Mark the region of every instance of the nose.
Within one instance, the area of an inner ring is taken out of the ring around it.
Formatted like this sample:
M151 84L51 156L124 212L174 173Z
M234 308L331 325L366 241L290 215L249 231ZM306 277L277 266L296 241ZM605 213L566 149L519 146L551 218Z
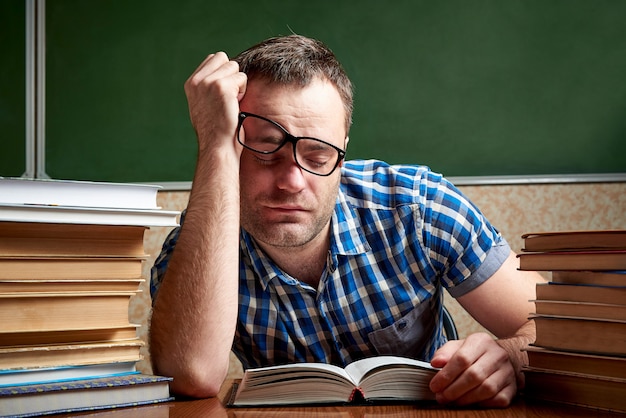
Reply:
M277 179L276 184L279 189L292 193L296 193L300 191L304 188L306 183L305 174L306 173L296 162L293 154L291 154L290 158L285 158L276 173Z

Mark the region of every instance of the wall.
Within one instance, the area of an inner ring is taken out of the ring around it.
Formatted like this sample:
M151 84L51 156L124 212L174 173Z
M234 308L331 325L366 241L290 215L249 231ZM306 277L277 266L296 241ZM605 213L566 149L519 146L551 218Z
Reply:
M546 230L609 229L626 229L626 183L592 183L588 184L505 185L481 186L463 186L459 187L485 214L502 233L515 251L519 251L522 246L521 234ZM134 298L131 303L131 318L142 325L140 335L147 343L148 321L150 313L150 298L147 282L143 292ZM452 313L461 337L482 329L453 299L447 298L446 304ZM148 277L150 267L160 248L162 242L168 230L164 228L155 228L147 232L145 241L146 251L151 255L144 267L144 274ZM189 192L160 192L159 203L164 209L182 210L186 205ZM145 359L138 365L143 371L151 371L147 345L144 349ZM241 371L236 359L231 358L231 372L234 376Z

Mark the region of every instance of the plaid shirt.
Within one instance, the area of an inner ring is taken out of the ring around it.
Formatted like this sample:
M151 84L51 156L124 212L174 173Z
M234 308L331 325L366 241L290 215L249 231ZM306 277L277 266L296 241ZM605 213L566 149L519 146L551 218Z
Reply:
M443 286L455 298L475 288L489 278L503 263L510 251L508 244L473 205L450 183L424 166L391 166L379 161L345 161L340 188L331 222L331 241L325 270L317 290L286 274L266 256L247 232L241 231L240 254L239 314L233 349L245 368L296 362L320 362L344 365L361 358L374 355L393 354L428 360L445 341L441 321ZM164 244L163 249L152 270L151 293L154 298L178 236L178 229L174 229Z

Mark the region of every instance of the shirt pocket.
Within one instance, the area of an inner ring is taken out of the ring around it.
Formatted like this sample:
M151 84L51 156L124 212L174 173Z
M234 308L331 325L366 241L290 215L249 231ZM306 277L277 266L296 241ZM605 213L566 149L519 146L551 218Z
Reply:
M429 348L429 343L435 329L435 316L431 308L430 303L426 302L419 305L389 326L372 332L367 335L371 344L372 344L378 355L393 355L421 359L426 359L425 349Z

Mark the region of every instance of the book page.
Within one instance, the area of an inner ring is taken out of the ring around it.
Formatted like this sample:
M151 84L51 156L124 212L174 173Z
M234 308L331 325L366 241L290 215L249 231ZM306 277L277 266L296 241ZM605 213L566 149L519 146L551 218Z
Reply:
M346 366L345 371L352 377L354 381L359 382L370 372L386 368L392 368L403 365L407 365L415 367L423 368L426 370L437 370L428 363L423 361L401 357L393 356L379 356L375 357L367 358L356 361Z
M332 365L317 363L302 363L246 370L234 400L234 405L272 405L302 403L325 403L348 402L355 386L351 378L342 368Z
M245 378L248 386L254 385L257 382L264 384L274 381L278 381L282 382L293 379L293 380L302 378L304 376L335 376L339 378L338 380L344 380L351 383L356 384L355 380L342 368L334 365L321 363L300 363L298 364L292 364L266 367L251 369L247 369Z

